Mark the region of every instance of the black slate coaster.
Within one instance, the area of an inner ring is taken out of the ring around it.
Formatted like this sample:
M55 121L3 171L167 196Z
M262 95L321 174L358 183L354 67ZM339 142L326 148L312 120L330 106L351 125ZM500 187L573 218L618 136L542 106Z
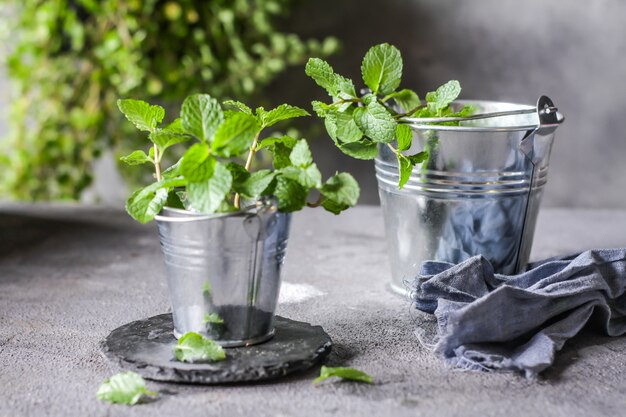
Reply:
M275 336L267 342L249 347L228 348L226 360L214 363L192 364L175 361L172 348L177 342L172 333L173 325L171 314L163 314L126 324L112 331L101 345L102 351L107 358L125 369L132 370L149 379L163 381L208 384L256 381L276 378L312 367L329 354L333 342L321 327L276 316L275 323Z

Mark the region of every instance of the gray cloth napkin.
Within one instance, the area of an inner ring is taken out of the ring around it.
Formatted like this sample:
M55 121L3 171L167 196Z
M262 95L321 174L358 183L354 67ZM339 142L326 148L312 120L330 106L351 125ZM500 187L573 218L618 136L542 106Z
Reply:
M476 256L456 265L443 262L428 261L422 264L420 274L413 284L411 298L419 310L436 315L437 333L434 343L433 351L451 365L471 369L521 371L528 377L534 377L553 363L555 352L561 349L566 341L574 336L585 326L593 327L610 336L626 335L626 249L589 250L571 257L550 259L530 265L527 272L510 276L495 274L492 266L483 256Z

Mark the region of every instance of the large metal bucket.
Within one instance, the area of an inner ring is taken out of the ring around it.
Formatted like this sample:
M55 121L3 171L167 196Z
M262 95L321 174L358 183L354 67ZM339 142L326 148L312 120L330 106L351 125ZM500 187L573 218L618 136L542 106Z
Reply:
M289 230L291 214L279 213L274 200L266 200L244 211L226 214L203 215L181 210L167 208L156 218L167 271L167 281L171 300L174 324L174 333L177 338L187 332L196 332L206 335L225 347L243 346L263 342L273 336L274 315L280 288L280 273L284 258Z
M423 149L430 150L429 160L414 169L408 182L402 189L398 189L398 170L396 156L385 146L381 146L375 163L381 204L383 210L392 276L392 290L406 295L405 280L412 280L418 273L420 265L424 260L436 260L457 263L473 256L481 254L491 261L498 273L511 274L523 271L528 261L539 207L548 172L548 163L555 129L563 119L562 115L535 112L461 122L459 126L419 124L412 123L413 137L412 147L406 154L413 154ZM476 101L455 103L459 106L466 104L474 105L477 113L505 112L534 109L534 107L507 103Z

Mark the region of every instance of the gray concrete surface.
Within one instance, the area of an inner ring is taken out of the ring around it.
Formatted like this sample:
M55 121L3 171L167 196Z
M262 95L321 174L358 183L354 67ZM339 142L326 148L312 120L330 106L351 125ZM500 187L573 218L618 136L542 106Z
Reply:
M445 368L440 361L419 345L413 333L414 325L432 326L432 320L411 310L408 302L386 290L389 277L381 213L378 207L359 207L337 217L311 208L295 216L284 273L285 295L278 313L287 317L322 325L334 340L335 347L328 364L353 366L371 373L377 381L373 386L345 383L326 383L316 387L310 385L318 370L263 384L212 386L193 386L147 382L150 389L160 391L160 398L152 403L131 407L103 404L94 397L101 380L118 371L99 355L98 344L112 329L133 320L168 311L168 303L161 255L154 225L140 226L121 212L95 208L1 205L0 216L0 417L38 416L378 416L567 416L626 415L626 338L611 338L585 333L571 341L557 359L556 364L540 381L528 381L517 375L462 372ZM596 247L626 246L626 211L546 209L540 214L533 259Z

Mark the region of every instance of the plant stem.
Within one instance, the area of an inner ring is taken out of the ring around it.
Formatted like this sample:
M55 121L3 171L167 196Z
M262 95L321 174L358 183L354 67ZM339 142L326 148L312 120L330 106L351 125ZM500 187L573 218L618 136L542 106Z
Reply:
M160 161L160 157L157 145L155 143L154 145L154 161L156 176L157 181L161 181L161 174Z
M250 147L249 151L245 165L245 168L249 173L252 162L254 156L257 150L256 149L261 131L260 129L255 136L253 142ZM239 193L236 193L234 199L234 204L235 208L240 209L240 197Z
M400 118L405 117L412 114L418 110L422 108L428 107L427 106L427 104L421 104L419 105L413 109L405 113L401 113L394 116L395 119L399 119Z
M322 204L323 198L323 197L320 193L320 195L318 198L315 202L307 202L307 207L309 207L313 208L318 207Z
M388 148L393 152L393 153L398 154L397 148L396 150L390 143L387 143Z

